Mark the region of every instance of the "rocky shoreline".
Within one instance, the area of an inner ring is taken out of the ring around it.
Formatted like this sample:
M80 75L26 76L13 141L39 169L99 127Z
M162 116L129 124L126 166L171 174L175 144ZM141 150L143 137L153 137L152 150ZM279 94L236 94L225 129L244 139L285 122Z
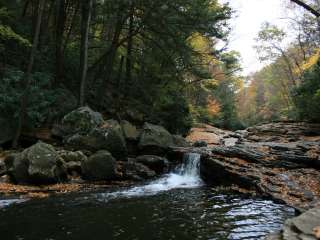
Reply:
M320 203L320 124L278 122L251 127L244 131L231 132L222 130L206 125L201 125L191 131L190 137L194 144L203 147L196 149L201 155L201 175L206 182L212 185L218 186L222 185L227 186L235 185L240 188L261 196L281 201L303 213L295 219L289 220L285 223L283 232L269 237L272 239L319 239L320 213L319 215ZM182 148L173 150L178 154L191 151L194 149Z
M58 194L77 191L93 191L97 189L119 186L129 186L135 183L155 178L165 173L182 161L184 153L196 152L201 154L201 176L206 183L213 186L231 188L237 191L274 199L295 208L301 215L296 218L288 220L284 225L284 229L278 234L270 235L268 239L319 239L320 213L320 124L285 122L279 122L255 126L242 131L231 132L222 130L205 124L200 124L193 128L186 139L180 136L173 135L161 126L146 123L136 126L127 121L104 120L101 114L93 111L87 107L82 107L66 115L60 125L55 126L50 134L59 144L50 145L41 141L21 151L11 152L4 152L0 157L0 194L22 196L26 198L41 197L46 197L51 194Z

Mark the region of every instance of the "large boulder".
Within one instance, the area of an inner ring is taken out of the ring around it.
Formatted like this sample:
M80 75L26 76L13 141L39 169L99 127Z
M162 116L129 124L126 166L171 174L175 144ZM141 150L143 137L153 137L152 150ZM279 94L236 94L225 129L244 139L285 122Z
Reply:
M272 234L265 239L272 240L315 240L320 239L320 207L316 208L313 208L305 212L299 216L286 221L281 232L277 234Z
M173 143L175 147L190 147L191 145L185 138L180 135L175 135L171 136L173 137Z
M34 183L41 184L54 183L66 180L67 177L64 162L60 157L58 153L52 145L47 144L40 142L26 149L21 153L10 156L6 159L6 164L8 171L13 178L17 183Z
M84 161L82 163L82 168L83 176L85 179L94 180L113 180L117 178L116 169L116 162L110 152L103 150L101 150L91 156Z
M125 120L122 120L121 123L121 125L123 132L125 138L130 141L137 141L139 136L139 132L135 126L129 122Z
M68 134L76 134L74 133L83 134L87 134L93 129L102 125L103 123L103 118L101 114L97 112L94 111L88 107L81 107L71 112L65 116L64 117L62 121L62 124L64 132Z
M163 127L158 125L154 125L149 123L145 123L141 134L139 143L139 147L142 152L146 154L156 154L154 155L162 154L167 151L169 147L174 145L173 138L171 134Z
M87 134L81 134L77 133L65 139L65 143L71 146L77 150L88 150L92 151L105 150L109 151L117 160L126 160L127 154L127 149L126 144L120 124L116 121L112 120L108 120L104 125L99 128L95 128Z
M12 124L12 120L11 120L4 118L0 117L0 124L1 128L0 133L0 145L13 140L15 132L15 129Z
M157 173L157 174L161 174L165 172L169 169L169 163L167 159L162 157L150 155L143 155L136 158L136 162L141 163Z

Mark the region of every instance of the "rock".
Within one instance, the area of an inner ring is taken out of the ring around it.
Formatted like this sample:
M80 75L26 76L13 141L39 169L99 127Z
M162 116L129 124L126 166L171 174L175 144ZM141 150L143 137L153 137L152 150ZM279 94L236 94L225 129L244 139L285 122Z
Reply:
M6 165L10 174L16 182L21 183L34 183L41 184L54 183L66 180L67 177L64 162L60 157L57 151L51 145L40 142L26 149L21 153L11 156L6 159Z
M71 152L73 151L60 150L62 151L58 151L59 156L64 160L67 171L70 175L81 175L82 173L82 167L81 169L82 162L86 161L87 160L87 156L82 153L81 151Z
M143 153L150 154L159 155L157 154L162 154L168 150L170 146L173 146L173 138L171 134L163 127L158 125L154 125L149 123L145 123L142 131L139 143L139 148L141 149Z
M194 147L207 147L208 145L208 143L207 142L202 140L197 140L199 141L195 141L193 144Z
M173 145L176 147L189 147L191 146L189 142L183 137L179 135L174 135L172 136L173 138Z
M77 150L88 150L92 151L105 150L109 151L117 160L126 160L127 154L127 149L125 139L124 139L121 127L118 122L112 120L106 122L103 126L99 128L95 128L87 134L83 135L78 133L71 136L65 139L65 143L71 146Z
M219 129L215 127L205 124L199 124L190 130L190 134L188 135L186 139L193 144L197 142L206 142L208 146L220 145L223 138L230 134L232 134L232 132Z
M124 170L123 177L126 179L138 181L154 178L156 175L155 171L154 171L150 169L146 166L140 163L139 163L132 161L128 161L130 162L125 162L123 166L123 172Z
M73 152L74 151L60 150L62 151L58 151L59 156L67 163L68 162L81 162L86 160L87 159L86 155L82 152L81 151L77 151Z
M157 174L161 174L167 171L169 167L169 163L167 159L162 157L150 155L144 155L137 157L135 160L136 162L141 163L157 173Z
M69 133L67 134L76 134L74 133L82 134L86 134L90 132L93 129L102 125L103 123L103 118L101 114L97 112L95 112L91 109L88 107L81 107L77 109L64 116L62 123L64 130L65 131Z
M121 123L121 125L125 139L129 140L130 141L137 141L140 133L139 132L136 127L129 122L124 120L122 120Z
M318 230L320 227L320 208L314 208L309 210L297 217L287 220L284 225L282 233L282 238L280 239L287 240L293 240L295 239L300 240L304 240L306 239L310 240L314 240L319 239Z
M84 161L82 163L82 170L84 178L90 180L113 180L117 178L116 169L116 162L110 152L103 150L101 150L91 156Z
M12 120L0 117L0 124L1 128L0 133L0 145L13 140L15 132L15 129L13 125L12 124Z

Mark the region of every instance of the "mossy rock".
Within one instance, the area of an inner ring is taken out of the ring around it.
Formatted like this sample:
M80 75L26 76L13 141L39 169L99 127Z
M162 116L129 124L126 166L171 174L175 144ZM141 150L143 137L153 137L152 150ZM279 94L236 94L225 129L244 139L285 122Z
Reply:
M85 134L89 133L93 129L102 125L103 123L103 119L102 115L98 112L94 112L93 110L88 107L82 107L73 111L68 114L63 118L62 123L64 130L69 134L73 134L77 133L81 134Z
M83 177L86 179L93 180L113 180L117 178L116 169L116 162L111 153L105 150L101 150L91 156L84 161L83 161L81 166L82 168Z
M83 135L78 133L67 138L65 142L66 144L72 146L76 150L88 150L92 151L105 150L109 151L117 160L126 160L127 156L127 149L126 144L120 124L116 121L112 120L108 120L102 127L98 128L94 128L90 133Z
M11 166L9 169L11 175L17 183L28 183L45 184L54 183L66 180L67 176L64 161L60 157L58 153L53 146L42 142L40 142L26 149L22 152L14 156Z

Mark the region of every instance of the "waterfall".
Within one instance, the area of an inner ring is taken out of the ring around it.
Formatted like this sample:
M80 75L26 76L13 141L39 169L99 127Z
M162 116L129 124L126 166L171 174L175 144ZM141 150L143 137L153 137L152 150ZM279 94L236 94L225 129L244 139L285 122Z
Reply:
M104 196L106 198L129 197L141 196L150 195L154 195L160 192L167 191L172 189L183 188L193 188L201 186L203 184L200 175L200 154L194 153L186 153L183 159L183 163L170 173L165 175L159 179L151 182L146 185L134 187L130 189L123 191L119 191L111 193L105 193Z

